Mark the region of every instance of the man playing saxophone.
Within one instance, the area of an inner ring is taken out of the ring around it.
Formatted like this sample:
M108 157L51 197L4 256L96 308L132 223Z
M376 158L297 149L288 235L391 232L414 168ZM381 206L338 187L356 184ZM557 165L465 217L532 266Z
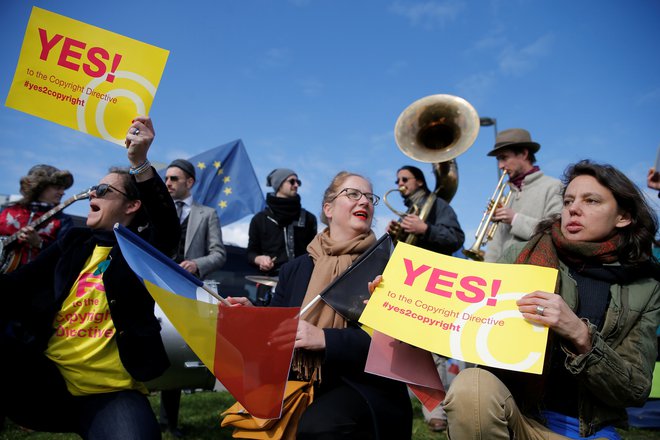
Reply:
M535 154L540 150L540 144L532 141L530 133L526 130L519 128L513 128L498 133L494 147L487 155L496 157L499 169L508 173L510 193L508 206L503 206L496 209L491 220L499 223L493 238L487 244L485 256L485 262L496 262L507 248L514 243L528 241L534 233L539 221L553 214L561 212L562 206L562 183L557 179L543 174L535 163L536 159Z
M447 201L437 196L426 218L420 218L420 214L426 201L432 194L427 186L423 172L417 167L407 165L398 169L396 184L404 200L404 204L409 208L408 214L402 217L400 223L393 221L388 225L387 232L394 236L401 235L399 231L416 236L415 245L425 249L444 254L451 255L462 247L465 238L454 211ZM442 407L438 405L432 412L422 407L425 420L429 428L433 431L442 431L446 429L446 415ZM444 386L448 388L451 381L447 367L447 358L434 354L434 360Z

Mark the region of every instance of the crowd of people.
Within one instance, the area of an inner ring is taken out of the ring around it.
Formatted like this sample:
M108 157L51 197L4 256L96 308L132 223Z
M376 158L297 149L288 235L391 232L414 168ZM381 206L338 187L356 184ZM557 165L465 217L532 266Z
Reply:
M185 436L178 422L181 389L162 390L159 418L150 407L146 382L164 373L169 365L167 348L161 337L153 299L125 261L111 230L116 222L128 227L202 281L223 266L227 258L217 211L197 203L192 196L196 168L185 159L176 159L167 167L164 182L146 158L156 134L151 119L137 116L126 133L128 169L114 168L88 191L89 209L85 227L71 228L71 219L60 211L35 227L38 219L61 204L62 195L74 183L72 174L49 165L34 165L20 183L23 198L0 211L0 235L16 237L12 250L15 263L0 274L0 348L6 358L23 362L0 362L0 415L28 429L51 432L74 432L86 439L156 439L166 430L177 437ZM651 389L660 321L660 265L652 253L658 231L657 216L639 188L614 166L584 160L568 166L562 181L544 174L535 158L542 146L523 128L500 131L488 156L495 157L500 170L507 175L510 194L501 206L495 206L492 220L499 226L485 249L485 262L527 264L559 269L554 292L531 291L516 302L525 320L550 329L543 374L533 375L474 365L449 378L446 357L434 353L435 364L448 393L440 406L423 414L430 430L445 431L451 439L513 439L620 438L616 428L626 427L626 407L644 405ZM368 177L345 171L336 174L325 191L320 208L321 231L315 215L301 206L299 174L290 168L275 168L267 177L266 209L254 215L249 225L248 262L277 285L260 291L255 299L231 297L232 306L307 307L299 320L290 377L313 382L316 396L297 421L296 439L404 439L412 437L412 399L404 383L364 372L371 340L369 332L315 297L377 241L371 226L379 199ZM423 170L407 164L396 171L396 184L408 212L388 225L387 232L396 240L409 239L417 246L440 254L460 256L466 238L450 200L429 189ZM103 319L72 323L68 317L90 312ZM647 186L660 191L660 173L650 169Z

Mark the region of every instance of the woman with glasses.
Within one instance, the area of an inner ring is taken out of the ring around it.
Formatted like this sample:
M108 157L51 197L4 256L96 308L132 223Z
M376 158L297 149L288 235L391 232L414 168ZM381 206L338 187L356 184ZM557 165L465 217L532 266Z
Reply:
M126 138L130 170L113 169L91 190L86 228L75 228L46 249L32 262L7 275L0 275L0 352L4 353L0 366L0 408L17 424L37 431L58 432L75 432L85 439L159 439L161 432L146 395L148 391L143 382L156 378L164 372L169 363L160 335L160 326L154 314L154 301L125 260L115 239L112 226L119 223L134 231L164 253L172 254L176 248L180 232L175 208L166 187L147 160L147 153L154 137L153 125L148 117L138 117L133 121Z
M319 301L300 317L296 338L292 373L294 379L315 381L314 401L303 413L298 425L297 439L410 439L412 430L412 415L411 404L404 384L364 372L370 341L370 335L355 322L348 322L323 301ZM323 194L321 221L328 226L313 239L307 248L308 253L283 266L271 305L287 307L305 306L377 240L371 229L375 206L380 198L373 194L372 184L361 175L340 171ZM234 298L236 302L246 303L245 299Z
M499 262L555 267L559 272L555 292L531 292L517 301L518 309L527 321L550 328L544 372L539 375L475 368L462 371L453 382L444 402L449 421L448 431L451 438L462 439L621 439L614 427L624 427L627 423L626 407L642 405L649 395L657 352L656 331L660 322L660 287L657 261L651 256L651 246L658 228L657 219L638 188L622 173L612 166L583 161L568 167L564 177L563 208L560 214L539 224L536 235L528 242L512 246Z

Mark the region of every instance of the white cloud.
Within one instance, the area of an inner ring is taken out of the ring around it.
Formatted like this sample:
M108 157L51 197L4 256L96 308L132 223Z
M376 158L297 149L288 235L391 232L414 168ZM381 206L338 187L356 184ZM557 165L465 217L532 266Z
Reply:
M539 60L549 53L554 39L552 33L539 37L539 38L526 46L520 48L516 48L511 45L504 48L499 56L499 68L502 73L517 76L523 75L531 70L535 67Z
M229 244L243 247L247 247L248 241L248 237L250 217L249 219L243 221L235 222L227 226L222 226L223 244Z
M446 1L406 2L398 1L390 5L389 10L393 13L400 15L408 19L413 26L419 26L425 29L432 29L439 25L442 26L448 21L455 19L459 12L463 9L464 5L457 1L450 0Z
M458 89L461 93L462 96L468 96L481 97L487 94L492 89L495 82L494 74L490 72L483 72L470 75L461 80L458 84Z
M324 84L319 80L311 78L301 80L300 85L301 85L303 94L307 96L313 97L321 95L324 89Z
M269 48L261 59L261 67L266 68L281 67L285 66L289 64L291 60L291 53L289 49L285 48Z
M637 97L635 101L637 105L641 105L656 104L660 101L660 88L656 88L647 92Z
M390 64L385 70L385 74L392 76L398 76L401 72L405 73L409 67L409 62L402 60L398 60Z

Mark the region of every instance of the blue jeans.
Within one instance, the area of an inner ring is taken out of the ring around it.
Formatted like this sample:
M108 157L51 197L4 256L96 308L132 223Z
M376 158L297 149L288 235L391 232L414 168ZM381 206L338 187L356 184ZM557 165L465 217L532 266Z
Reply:
M8 418L20 425L37 431L52 432L74 432L88 440L104 440L161 439L161 432L154 413L146 396L137 391L128 390L83 396L73 396L68 392L64 380L55 364L41 353L36 353L16 345L2 346L3 357L0 368L0 412L4 411Z

